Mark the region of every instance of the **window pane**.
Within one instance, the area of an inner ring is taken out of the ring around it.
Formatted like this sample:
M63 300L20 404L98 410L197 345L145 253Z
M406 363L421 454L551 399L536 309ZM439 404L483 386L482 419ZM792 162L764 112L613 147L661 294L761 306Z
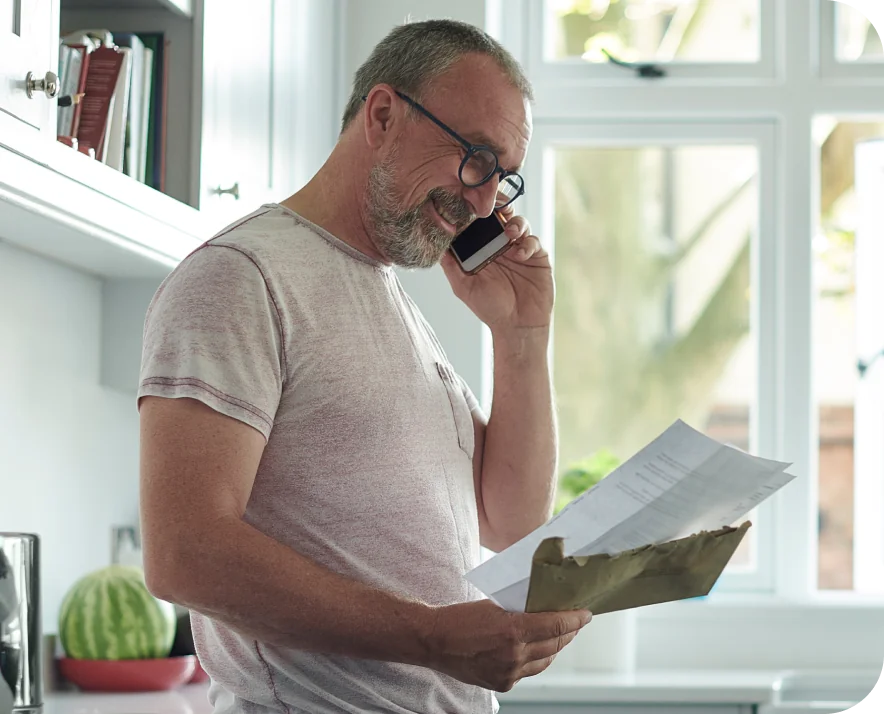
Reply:
M678 418L718 439L749 450L750 419L757 385L755 340L750 327L750 284L752 240L758 224L757 149L753 146L644 146L631 148L559 147L555 154L555 269L557 285L554 344L554 380L558 403L563 473L580 460L609 454L624 461ZM748 537L734 563L747 565L752 541Z
M842 62L865 61L879 61L884 60L884 49L882 41L875 28L863 13L855 8L840 2L836 2L836 27L837 39L836 46L837 58Z
M858 378L856 341L854 252L857 223L857 202L854 172L856 143L864 139L884 136L884 122L852 122L822 116L815 123L816 140L821 149L820 183L821 231L814 241L814 277L815 291L814 338L815 392L819 409L819 543L818 588L826 590L853 590L854 516L854 407Z
M664 62L672 61L750 63L760 60L760 33L759 0L546 0L547 56L554 60L581 58L593 62L607 62L603 48L621 60Z

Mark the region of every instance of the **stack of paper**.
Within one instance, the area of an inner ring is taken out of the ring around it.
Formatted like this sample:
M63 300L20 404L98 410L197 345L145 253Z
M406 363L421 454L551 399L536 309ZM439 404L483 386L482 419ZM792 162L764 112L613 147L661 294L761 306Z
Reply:
M711 534L701 532L718 531L737 521L794 478L784 470L792 464L756 457L702 434L680 420L539 529L466 574L467 579L498 604L510 611L525 611L533 578L532 600L544 580L544 609L569 609L579 602L581 607L597 603L604 604L604 612L692 596L691 587L679 587L678 579L694 587L706 581L689 572L690 568L704 568L708 577L712 565L721 564L708 586L712 586L747 528ZM588 602L574 593L575 583L592 580L593 567L613 568L611 579L606 581L607 593L597 590ZM657 591L640 602L634 598L639 589L630 579L655 577ZM572 584L561 584L561 607L555 607L555 582ZM562 539L561 553L578 559L558 559L555 539ZM671 576L666 574L666 563L680 557L680 565L673 564ZM619 560L612 558L580 559L581 556L619 555ZM690 543L669 543L692 536ZM616 589L624 596L617 603ZM548 568L559 568L552 575Z

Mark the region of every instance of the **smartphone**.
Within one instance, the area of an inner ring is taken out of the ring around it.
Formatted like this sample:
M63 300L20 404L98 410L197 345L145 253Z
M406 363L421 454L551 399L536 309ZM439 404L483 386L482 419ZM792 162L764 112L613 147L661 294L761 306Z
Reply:
M463 271L468 274L475 274L508 248L511 241L505 233L505 224L495 211L489 217L476 219L456 237L449 249Z

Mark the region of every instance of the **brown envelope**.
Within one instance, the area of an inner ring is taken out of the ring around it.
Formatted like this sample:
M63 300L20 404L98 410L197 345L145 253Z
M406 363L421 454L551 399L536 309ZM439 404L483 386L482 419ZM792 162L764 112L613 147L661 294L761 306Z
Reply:
M708 594L752 524L747 520L738 528L728 527L712 532L705 531L680 539L661 544L644 546L612 555L605 555L564 557L563 538L547 538L539 545L534 554L526 608L526 612L538 612L588 609L595 615Z

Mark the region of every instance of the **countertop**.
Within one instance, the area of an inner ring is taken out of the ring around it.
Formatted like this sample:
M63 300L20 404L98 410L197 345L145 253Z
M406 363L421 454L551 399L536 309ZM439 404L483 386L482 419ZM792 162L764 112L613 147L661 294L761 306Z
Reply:
M522 681L510 692L498 695L501 702L596 704L657 704L762 705L762 711L777 710L778 700L792 691L796 694L813 692L812 700L860 702L878 681L879 673L854 671L837 672L729 671L643 671L632 674L612 674L569 672L548 672ZM44 714L212 714L207 698L208 683L187 685L172 691L129 694L66 692L49 692L45 698ZM842 711L845 707L835 707L829 711ZM789 701L791 706L804 698Z
M782 672L774 671L643 671L632 674L574 673L548 672L523 680L510 692L498 695L500 701L522 702L672 704L760 704L772 701L774 684L782 678Z
M184 685L176 690L157 692L131 693L90 693L75 691L47 692L44 698L44 714L211 714L212 710L207 698L208 683Z
M498 695L501 701L525 702L618 703L652 703L759 704L771 701L774 683L782 676L780 672L696 672L651 671L628 675L569 673L544 674L521 681L511 692ZM212 714L207 698L208 684L186 685L173 691L130 694L63 692L48 693L45 698L44 714Z

